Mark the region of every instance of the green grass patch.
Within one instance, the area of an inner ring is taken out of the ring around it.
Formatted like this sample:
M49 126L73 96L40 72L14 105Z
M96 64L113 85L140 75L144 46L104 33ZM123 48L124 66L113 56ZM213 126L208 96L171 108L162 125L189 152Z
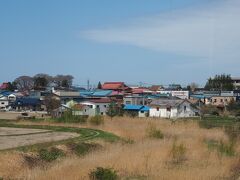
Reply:
M152 138L159 139L163 139L164 137L164 136L160 129L157 129L156 125L152 123L150 123L147 128L146 131L147 137Z
M207 145L209 150L215 150L220 154L218 155L232 156L236 155L235 148L235 142L229 141L231 142L225 142L221 140L222 141L210 140L206 140L205 142Z
M104 124L104 117L99 115L95 115L97 116L94 116L89 119L89 123L93 125L97 125L95 126L100 125Z
M92 180L117 180L118 178L117 172L114 169L110 168L97 167L96 169L92 170L89 174L89 179Z
M77 155L80 156L82 156L92 151L102 148L102 146L98 144L94 143L88 143L82 142L78 143L70 142L72 143L68 143L67 146L67 147Z
M205 128L209 129L219 127L223 128L221 127L234 126L232 125L238 124L240 123L239 119L231 117L212 116L208 116L210 117L205 117L201 120L199 121L199 125L201 128Z
M65 153L61 150L53 147L49 149L40 149L38 153L41 160L43 160L47 162L51 162L57 159L65 156Z

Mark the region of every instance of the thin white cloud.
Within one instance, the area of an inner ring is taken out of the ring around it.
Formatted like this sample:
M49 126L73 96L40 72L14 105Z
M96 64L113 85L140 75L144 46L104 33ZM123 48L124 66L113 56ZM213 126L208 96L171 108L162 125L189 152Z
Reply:
M240 56L240 0L224 0L226 1L210 6L212 7L204 7L173 11L156 16L138 19L129 24L128 24L123 27L114 27L102 29L89 30L81 32L81 36L96 41L106 43L121 43L154 50L159 51L198 57L203 57L221 62L227 62L223 60L225 59L228 61L236 61Z

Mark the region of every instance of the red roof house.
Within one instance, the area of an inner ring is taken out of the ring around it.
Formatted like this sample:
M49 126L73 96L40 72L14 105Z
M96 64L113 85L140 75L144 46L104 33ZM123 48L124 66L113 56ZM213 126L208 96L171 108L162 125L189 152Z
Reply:
M119 92L123 91L130 90L130 89L127 85L126 86L124 82L106 82L102 85L102 89L104 90L108 90L121 91Z
M9 85L8 83L2 83L2 85L0 85L0 89L3 90L4 90L8 89Z

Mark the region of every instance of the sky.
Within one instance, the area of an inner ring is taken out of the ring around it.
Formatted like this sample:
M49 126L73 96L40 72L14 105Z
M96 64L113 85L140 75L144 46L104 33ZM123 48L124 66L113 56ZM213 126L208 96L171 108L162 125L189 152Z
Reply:
M68 0L43 0L39 1L25 0L0 0L0 82L12 81L17 77L23 75L33 76L38 73L46 73L51 75L64 74L70 74L74 76L74 85L86 85L88 78L91 84L95 84L99 81L124 81L130 84L139 84L140 82L148 84L163 84L178 83L185 85L194 82L203 85L210 76L223 73L240 76L240 22L240 0L234 0L146 0Z

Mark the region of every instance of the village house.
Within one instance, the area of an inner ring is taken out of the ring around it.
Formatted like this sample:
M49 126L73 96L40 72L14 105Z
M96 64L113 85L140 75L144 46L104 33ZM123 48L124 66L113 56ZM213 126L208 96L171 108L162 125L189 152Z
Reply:
M116 102L119 107L123 104L123 98L126 94L127 95L131 94L132 89L126 85L125 84L124 82L105 82L102 86L102 90L112 90L112 93L109 95L108 95L111 99L112 100Z
M23 97L21 98L17 98L15 102L13 103L12 108L16 110L17 111L40 111L44 110L42 108L42 104L40 100L41 99L27 97Z
M189 91L183 90L161 90L156 92L159 94L167 94L171 96L180 98L181 99L189 99Z
M127 95L129 96L124 96L123 100L123 104L126 105L130 105L128 104L133 105L147 105L148 103L148 96L138 95Z
M0 94L0 110L5 110L3 111L8 110L12 109L11 108L11 104L16 100L16 94L15 96L12 92L6 91L2 91Z
M139 117L148 117L149 115L149 108L148 106L140 105L133 105L127 104L129 105L125 105L124 108L125 113L133 116L136 115Z
M240 77L232 77L231 80L232 78L232 82L235 90L236 90L240 89Z
M106 113L108 109L111 102L112 102L111 99L107 98L92 98L79 103L75 103L71 105L71 109L73 110L73 115L82 115L91 116L102 115L106 115Z
M192 117L199 115L199 109L187 100L179 99L156 99L158 100L153 100L149 106L150 106L149 116L152 117L171 118Z
M55 99L60 100L61 104L66 104L68 101L73 100L77 101L82 100L84 99L82 98L84 97L80 96L80 92L76 91L69 91L59 90L55 91L57 90L52 90L52 94Z
M217 96L212 96L211 99L211 104L220 108L222 107L222 108L229 104L229 102L234 101L236 101L236 97L227 95L219 95Z
M160 85L151 85L153 86L149 87L149 90L153 92L153 93L157 93L155 92L160 91L164 90L164 87Z
M126 83L122 82L106 82L102 85L102 89L105 90L111 90L124 93L129 93L131 92L131 88L124 84Z

